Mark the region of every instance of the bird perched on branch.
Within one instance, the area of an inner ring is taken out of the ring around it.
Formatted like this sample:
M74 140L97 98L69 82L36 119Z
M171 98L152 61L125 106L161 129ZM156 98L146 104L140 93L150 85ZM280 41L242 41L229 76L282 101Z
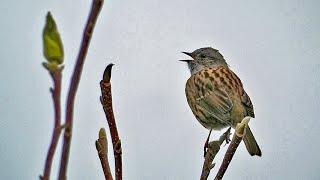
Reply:
M185 91L188 103L197 120L206 128L210 130L210 132L205 145L205 150L208 143L211 131L214 130L220 130L226 127L231 127L235 128L236 124L240 122L246 116L254 117L253 105L248 95L244 89L241 81L233 71L229 67L225 59L216 49L210 47L206 47L195 50L191 53L187 52L182 52L193 59L187 60L180 60L187 63L191 73L191 77L187 81ZM253 155L261 156L262 154L260 149L249 127L248 127L245 135L243 139L246 147L251 156L255 156Z

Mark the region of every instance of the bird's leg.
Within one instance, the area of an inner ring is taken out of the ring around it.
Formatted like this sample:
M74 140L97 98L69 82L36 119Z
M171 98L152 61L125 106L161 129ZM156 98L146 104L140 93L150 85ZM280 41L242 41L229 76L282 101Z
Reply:
M231 127L229 127L227 131L228 135L227 133L226 140L226 144L227 144L231 141L230 137L231 133L230 134Z
M207 138L204 145L204 156L205 158L206 154L209 144L209 141L212 130L213 129L211 129Z
M223 146L225 146L231 141L230 137L231 133L230 132L231 128L230 126L224 134L226 134L225 138L226 136L225 140L226 144Z

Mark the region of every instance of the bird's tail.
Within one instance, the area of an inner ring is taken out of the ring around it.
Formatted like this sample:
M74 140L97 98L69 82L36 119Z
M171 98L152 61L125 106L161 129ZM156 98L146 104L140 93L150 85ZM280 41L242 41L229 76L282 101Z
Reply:
M260 150L259 146L256 141L253 134L252 133L249 127L246 128L246 133L243 139L246 147L250 155L253 156L255 155L260 156L262 155L261 148Z

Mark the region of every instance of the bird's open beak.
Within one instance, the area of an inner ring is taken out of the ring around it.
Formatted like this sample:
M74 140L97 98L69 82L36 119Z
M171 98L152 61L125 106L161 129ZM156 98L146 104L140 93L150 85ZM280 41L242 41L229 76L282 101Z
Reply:
M188 63L189 62L194 61L192 60L179 60L179 61Z
M181 52L191 57L193 57L192 53L186 52Z
M181 52L183 53L193 58L193 54L188 52ZM193 61L193 59L189 59L185 60L180 60L178 61L187 62L187 63Z

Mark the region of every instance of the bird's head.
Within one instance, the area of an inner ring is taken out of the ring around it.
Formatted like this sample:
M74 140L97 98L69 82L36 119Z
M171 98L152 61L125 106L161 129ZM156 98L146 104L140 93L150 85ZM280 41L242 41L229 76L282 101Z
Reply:
M196 50L190 53L191 52L181 52L191 57L193 59L187 60L180 60L186 62L189 64L194 64L194 65L198 64L205 67L225 66L227 66L227 64L225 60L221 54L220 55L219 51L211 47L205 47Z

